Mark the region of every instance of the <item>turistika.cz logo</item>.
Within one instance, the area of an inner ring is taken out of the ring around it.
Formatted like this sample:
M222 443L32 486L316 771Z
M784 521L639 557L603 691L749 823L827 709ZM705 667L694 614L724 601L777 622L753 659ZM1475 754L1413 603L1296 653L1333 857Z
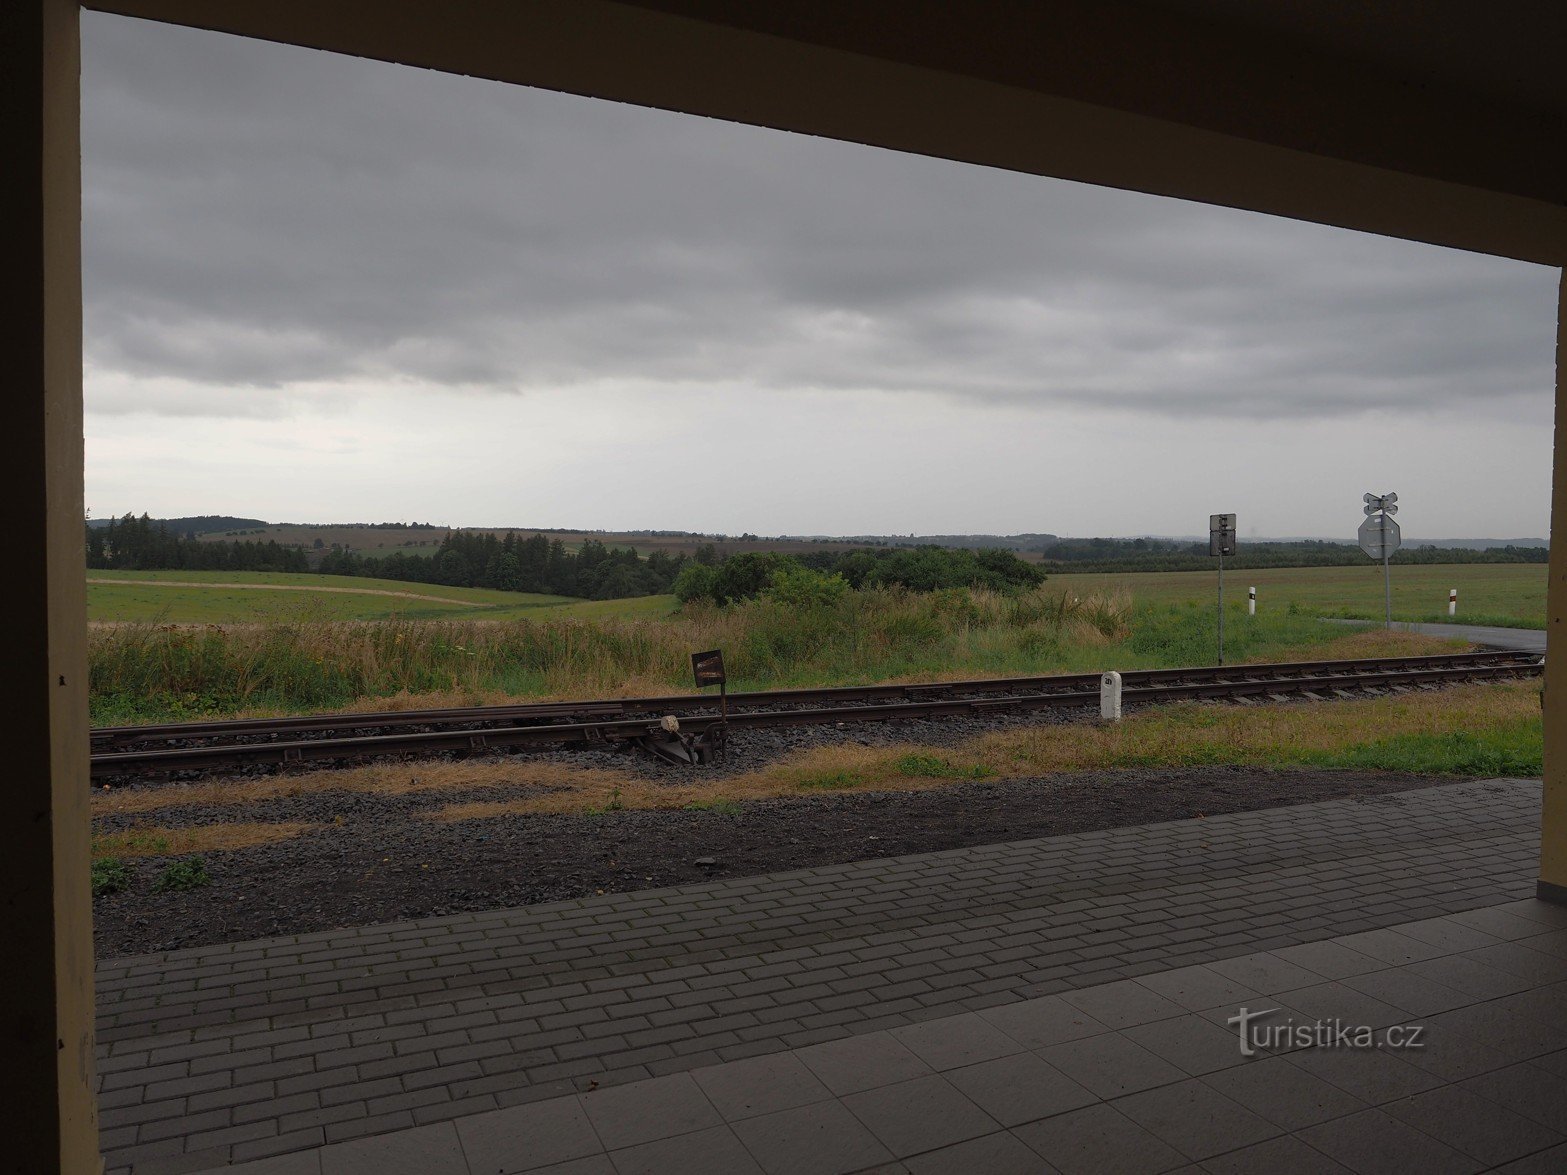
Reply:
M1389 1048L1424 1048L1424 1025L1394 1025L1383 1030L1379 1039L1377 1031L1370 1026L1350 1024L1338 1019L1307 1021L1286 1020L1278 1023L1264 1024L1254 1022L1278 1012L1278 1008L1253 1011L1241 1006L1237 1015L1229 1017L1226 1022L1237 1028L1241 1055L1248 1057L1256 1056L1257 1050L1276 1050L1290 1048L1373 1048L1383 1045Z

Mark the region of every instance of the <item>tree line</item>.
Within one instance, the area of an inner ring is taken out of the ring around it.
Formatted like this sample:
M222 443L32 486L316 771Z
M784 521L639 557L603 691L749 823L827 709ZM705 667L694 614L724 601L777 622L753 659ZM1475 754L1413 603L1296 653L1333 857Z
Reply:
M309 571L304 551L271 541L202 542L190 531L181 535L160 522L155 524L146 513L139 518L128 514L86 529L86 556L88 569L115 570L199 570L285 572Z
M1102 573L1207 570L1215 564L1206 542L1145 538L1132 539L1094 538L1061 540L1036 548L1046 562L1063 571ZM1226 567L1241 570L1270 568L1360 565L1368 560L1357 544L1304 540L1292 542L1242 542L1235 556L1226 558ZM1548 563L1549 548L1509 546L1482 549L1423 546L1402 548L1391 557L1394 564L1451 564Z
M686 563L686 557L656 550L643 560L633 548L613 548L591 538L573 553L559 539L551 540L539 533L525 539L509 532L502 539L493 534L450 530L432 555L426 556L397 552L384 556L368 556L336 548L325 555L318 568L321 573L595 599L611 599L667 593Z

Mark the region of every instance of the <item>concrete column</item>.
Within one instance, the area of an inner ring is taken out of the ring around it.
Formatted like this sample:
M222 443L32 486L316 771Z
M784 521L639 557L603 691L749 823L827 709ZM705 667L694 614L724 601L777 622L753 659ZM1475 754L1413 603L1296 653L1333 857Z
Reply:
M8 208L0 220L0 281L9 292L0 325L4 370L0 501L5 503L13 555L7 577L9 599L0 700L9 735L0 790L0 931L5 935L0 996L0 1105L5 1109L0 1171L73 1174L100 1171L93 1085L93 962L90 901L82 461L79 86L78 8L74 0L10 0L0 6L0 140Z
M1546 688L1542 708L1544 728L1544 790L1541 826L1541 855L1538 890L1541 897L1567 903L1567 447L1567 336L1567 270L1559 291L1552 502L1547 620L1547 644Z

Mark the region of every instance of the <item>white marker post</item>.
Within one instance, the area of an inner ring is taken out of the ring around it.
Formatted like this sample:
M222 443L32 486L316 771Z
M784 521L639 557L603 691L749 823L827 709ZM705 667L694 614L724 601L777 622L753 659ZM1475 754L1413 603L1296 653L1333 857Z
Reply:
M1256 586L1250 586L1248 590L1248 615L1253 616L1256 614Z
M1458 592L1456 588L1450 589L1448 605L1448 614L1451 618L1456 615L1457 598Z
M1118 671L1108 671L1103 674L1101 680L1101 718L1106 721L1119 721L1122 716L1122 677Z

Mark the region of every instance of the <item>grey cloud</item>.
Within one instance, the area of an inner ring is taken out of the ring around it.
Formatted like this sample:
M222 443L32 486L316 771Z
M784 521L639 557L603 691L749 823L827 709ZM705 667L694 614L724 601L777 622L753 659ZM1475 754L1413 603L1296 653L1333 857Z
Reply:
M1247 215L268 45L84 13L85 291L88 358L100 369L197 381L236 406L254 389L342 378L409 378L498 392L549 391L606 379L649 385L922 392L992 402L1256 416L1325 416L1374 404L1430 411L1485 398L1497 412L1534 413L1551 386L1555 278L1543 269Z

